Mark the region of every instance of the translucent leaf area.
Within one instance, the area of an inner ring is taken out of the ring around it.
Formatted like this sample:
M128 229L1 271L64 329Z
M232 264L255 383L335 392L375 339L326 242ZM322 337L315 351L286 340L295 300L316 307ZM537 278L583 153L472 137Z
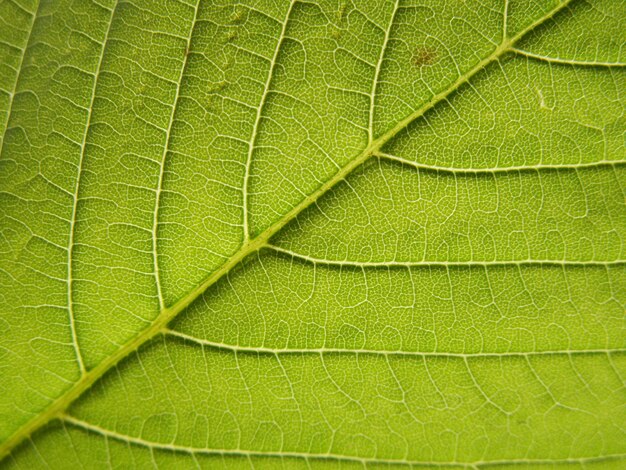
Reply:
M0 0L0 467L4 469L146 468L313 469L605 470L626 468L626 1L604 0Z

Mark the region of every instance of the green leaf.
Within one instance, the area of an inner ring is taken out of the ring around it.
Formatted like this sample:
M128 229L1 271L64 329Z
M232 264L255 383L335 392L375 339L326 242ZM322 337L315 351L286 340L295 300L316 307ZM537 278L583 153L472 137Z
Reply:
M626 2L613 0L316 1L120 0L10 0L0 3L0 452L2 468L283 468L618 469L626 464Z

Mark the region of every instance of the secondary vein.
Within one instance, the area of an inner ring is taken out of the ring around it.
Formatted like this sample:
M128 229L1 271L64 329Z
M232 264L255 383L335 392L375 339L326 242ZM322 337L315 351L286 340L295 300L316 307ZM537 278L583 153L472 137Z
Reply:
M249 141L247 143L248 147L243 184L243 232L244 240L248 241L250 237L249 220L249 206L248 199L249 195L248 188L253 153L257 142L259 131L259 126L266 103L279 53L285 38L288 23L294 6L297 1L293 0L290 4L289 8L281 25L281 30L273 56L270 61L270 65L259 106L257 107L255 119Z
M89 108L88 107L85 129L82 136L80 147L80 154L77 168L75 189L72 195L72 213L70 221L69 236L67 252L68 252L68 258L67 262L68 268L67 293L68 311L72 341L80 371L83 376L87 373L80 349L75 324L75 318L73 304L73 257L75 246L75 234L78 208L79 194L87 144L88 133L92 126L93 109L95 101L96 91L99 81L102 64L104 60L105 51L111 29L113 15L118 4L117 2L114 7L110 12L108 27L102 45L101 52L97 67L94 75Z
M292 458L310 460L327 460L343 462L356 462L364 466L369 465L405 465L437 467L443 468L452 467L478 468L499 465L531 464L540 465L547 465L561 463L576 463L581 464L613 460L620 460L626 458L626 454L613 454L597 457L542 459L518 459L480 460L471 462L441 461L422 461L403 459L389 459L374 457L362 457L332 453L319 453L288 451L260 451L241 449L213 449L155 442L109 430L69 415L64 415L60 417L63 422L88 432L145 448L158 449L174 452L192 454L216 455L242 457L265 457Z
M159 175L155 199L155 205L153 214L152 229L152 249L154 274L158 300L161 309L165 308L161 285L159 270L157 244L158 220L163 183L165 171L165 162L171 143L172 127L175 120L175 115L180 95L181 86L187 66L192 37L196 26L199 7L199 2L196 2L192 23L189 32L189 36L186 41L186 51L178 80L176 84L176 89L165 137L165 143L161 158Z
M420 351L399 350L357 349L330 347L322 347L276 348L257 346L241 346L234 344L212 341L196 337L179 331L167 328L161 333L166 337L177 337L187 342L213 349L225 350L240 353L279 355L300 355L307 354L312 355L335 354L370 355L408 357L415 357L419 358L428 357L437 358L441 357L467 359L487 358L498 359L513 357L555 356L562 355L592 355L599 354L606 355L626 353L626 349L620 348L551 350L495 352L471 352L467 353L455 352Z

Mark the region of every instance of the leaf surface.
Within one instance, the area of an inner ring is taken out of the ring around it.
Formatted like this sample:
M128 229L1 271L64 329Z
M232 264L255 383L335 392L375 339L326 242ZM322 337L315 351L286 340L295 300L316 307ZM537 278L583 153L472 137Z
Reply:
M58 1L14 0L0 4L0 130L2 135L0 161L0 457L5 468L364 468L621 468L626 460L626 146L626 3L612 0L384 1Z

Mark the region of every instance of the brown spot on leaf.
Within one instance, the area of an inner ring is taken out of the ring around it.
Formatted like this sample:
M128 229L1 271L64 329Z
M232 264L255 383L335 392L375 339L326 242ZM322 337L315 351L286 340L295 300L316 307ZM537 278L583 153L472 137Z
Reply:
M347 3L346 1L342 1L337 11L337 19L340 24L345 20Z
M339 28L333 27L331 27L330 32L330 36L332 39L337 40L341 37L342 33L342 32Z
M233 28L228 30L226 34L224 36L224 44L227 44L232 42L236 40L238 36L237 28Z
M233 13L230 15L230 19L232 23L241 23L244 18L245 12L242 6L237 5L234 9Z
M438 54L436 50L430 47L426 46L419 46L415 49L412 60L414 65L418 67L427 66L434 64L438 59Z

